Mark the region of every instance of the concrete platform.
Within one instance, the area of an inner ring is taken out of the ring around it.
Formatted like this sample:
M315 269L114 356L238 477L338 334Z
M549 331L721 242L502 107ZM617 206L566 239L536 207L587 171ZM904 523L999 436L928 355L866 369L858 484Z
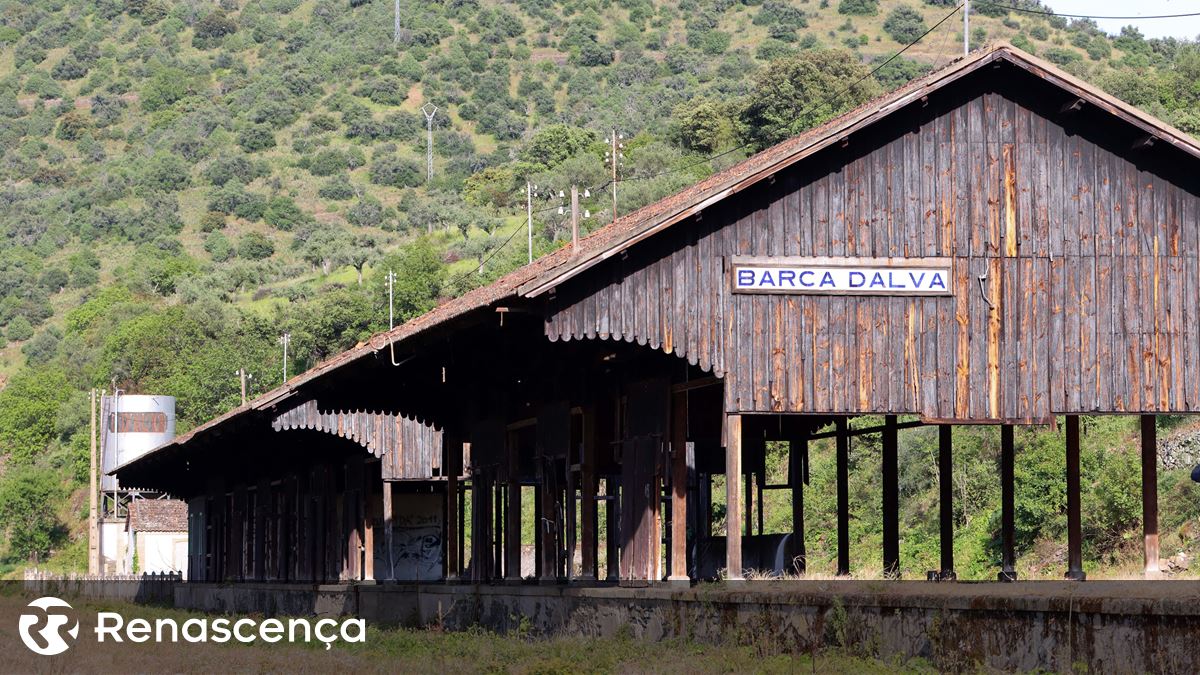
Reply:
M359 614L370 621L414 626L438 625L451 630L480 626L502 632L519 629L545 635L611 636L623 632L648 641L679 637L704 642L738 641L786 652L803 653L827 647L884 659L922 657L944 670L978 669L1067 671L1079 666L1102 672L1200 672L1200 581L1096 581L1084 582L950 583L822 580L818 581L750 581L737 584L704 584L684 589L665 584L641 588L527 585L393 584L354 585L180 584L175 592L176 606L203 610L279 614Z

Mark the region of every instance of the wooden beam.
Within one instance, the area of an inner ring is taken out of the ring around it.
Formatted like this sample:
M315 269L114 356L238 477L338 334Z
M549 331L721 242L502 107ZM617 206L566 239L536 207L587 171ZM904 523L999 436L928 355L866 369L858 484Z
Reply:
M581 511L581 571L580 580L589 581L596 580L598 573L597 549L598 541L597 534L598 524L596 464L597 431L596 406L586 406L582 413L582 452L580 477Z
M842 576L850 574L849 543L848 486L848 465L849 437L846 433L847 421L845 417L839 417L835 423L838 433L836 437L837 526L837 575Z
M1086 576L1082 568L1082 544L1080 498L1080 436L1079 417L1075 415L1068 415L1066 421L1066 476L1068 535L1068 568L1065 577L1070 580L1084 580Z
M621 489L619 474L607 476L606 483L606 577L607 581L618 581L620 570L620 553L618 527L620 517Z
M1009 425L1001 425L1001 456L1000 460L1001 486L1001 570L997 577L1001 581L1014 581L1018 578L1015 568L1014 531L1014 449L1013 427Z
M382 481L383 526L385 551L384 559L387 566L383 576L385 580L394 580L395 561L394 556L394 531L393 518L394 514L393 499L393 483L389 481Z
M854 437L883 432L888 428L886 424L869 427L855 428L852 429L847 427L843 434L836 429L832 431L818 433L807 436L808 441L830 438L835 438L839 436ZM928 425L925 421L914 420L903 422L897 422L893 428L900 429L914 428Z
M671 496L670 571L667 581L680 582L689 582L687 567L687 432L688 397L685 391L672 396L670 453L671 461Z
M1149 578L1159 577L1160 571L1158 519L1156 415L1141 415L1141 462L1142 492L1142 513L1144 537L1144 575Z
M939 486L940 563L938 578L942 580L956 580L956 573L954 569L953 536L954 526L953 522L952 425L939 425L939 450L938 454Z
M806 556L804 518L804 465L807 461L808 453L808 439L805 437L789 443L789 480L792 491L792 518L793 522L790 554L792 562L792 571L798 574L803 574L806 570Z
M445 510L446 514L444 540L445 565L444 576L447 581L457 581L459 574L458 542L459 538L459 478L462 472L463 444L462 438L446 429L443 433L443 451L444 455L442 466L447 479L445 497Z
M898 435L896 427L896 416L888 414L885 418L885 428L882 434L882 467L883 569L885 578L899 579L900 574L899 551Z
M504 579L510 581L518 581L522 578L521 563L522 499L520 477L519 446L510 434L506 434L505 446L507 451L508 468L507 477L507 502L505 506L504 529L505 538L504 545ZM541 532L540 526L534 532Z
M742 416L738 414L727 414L725 424L726 462L726 497L727 501L726 520L726 571L728 580L742 580L743 576L740 523L741 519L741 483L740 479L742 454Z

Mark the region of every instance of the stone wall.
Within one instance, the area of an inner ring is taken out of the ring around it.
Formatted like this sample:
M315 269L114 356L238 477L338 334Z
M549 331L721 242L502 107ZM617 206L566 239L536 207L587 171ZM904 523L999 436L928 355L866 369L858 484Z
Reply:
M843 581L754 581L738 584L703 584L688 589L548 586L542 585L360 585L302 586L181 584L176 591L177 605L210 611L255 612L303 615L356 613L374 622L415 626L436 625L455 631L479 625L496 631L540 635L612 636L621 633L648 640L681 637L702 642L735 641L754 645L765 653L805 653L826 648L885 659L922 657L942 669L1067 670L1080 666L1099 671L1198 672L1200 653L1195 647L1200 630L1200 582L1025 582L1009 584Z

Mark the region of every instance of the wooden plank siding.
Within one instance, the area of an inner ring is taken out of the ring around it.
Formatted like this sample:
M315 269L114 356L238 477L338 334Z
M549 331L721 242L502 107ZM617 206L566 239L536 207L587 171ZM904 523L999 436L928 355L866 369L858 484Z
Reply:
M1056 414L1102 412L1200 412L1200 198L1197 182L1126 145L1118 146L1103 133L1103 121L1060 110L1061 104L1003 83L968 85L965 92L894 114L896 123L851 137L747 191L732 203L720 203L558 287L548 303L544 329L551 341L604 336L653 346L725 378L727 412L853 413L914 413L938 420L1044 422ZM954 297L876 297L731 294L729 257L734 256L947 256L953 259Z

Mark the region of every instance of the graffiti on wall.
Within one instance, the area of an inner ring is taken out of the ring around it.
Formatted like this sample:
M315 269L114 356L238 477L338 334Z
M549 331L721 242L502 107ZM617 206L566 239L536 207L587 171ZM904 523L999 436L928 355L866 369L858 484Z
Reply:
M391 578L403 581L430 581L441 580L443 571L442 540L442 505L440 496L431 494L417 495L398 494L394 499L394 507L392 549L389 557L384 537L376 537L376 569L386 571L390 566L392 570Z

